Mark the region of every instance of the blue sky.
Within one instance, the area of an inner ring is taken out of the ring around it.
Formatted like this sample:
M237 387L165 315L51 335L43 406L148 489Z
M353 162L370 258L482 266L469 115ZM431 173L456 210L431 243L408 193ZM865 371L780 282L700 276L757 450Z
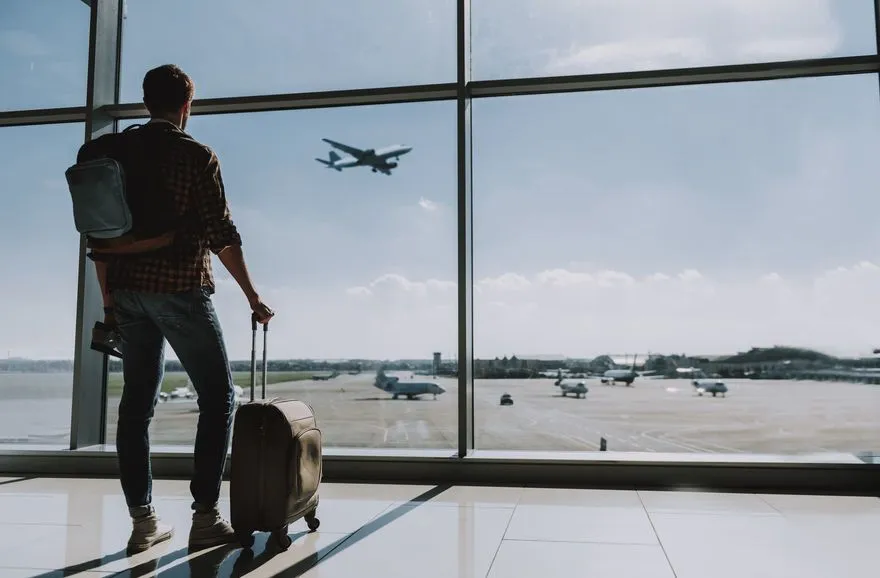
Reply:
M879 343L880 243L875 167L880 154L880 86L876 75L739 84L481 100L474 103L475 350L478 356L655 352L721 353L782 343L811 346L838 353L864 354ZM272 326L272 357L427 357L435 350L452 357L455 350L455 103L438 103L194 117L187 130L219 153L233 216L244 237L248 263L267 302L279 312ZM174 61L194 76L198 98L453 81L455 76L455 3L451 0L393 0L376 13L373 3L128 0L126 9L122 101L137 102L144 71ZM477 79L600 72L870 53L876 49L870 1L668 0L662 9L631 0L473 0L473 69ZM0 219L0 252L9 274L0 288L0 355L72 357L77 246L63 174L84 136L82 124L0 129L0 182L6 195ZM85 96L89 12L80 0L0 2L0 110L83 105ZM336 174L313 161L328 154L322 136L367 148L402 143L415 147L391 177L356 169ZM219 286L216 300L233 358L249 355L248 309L237 288L215 260Z

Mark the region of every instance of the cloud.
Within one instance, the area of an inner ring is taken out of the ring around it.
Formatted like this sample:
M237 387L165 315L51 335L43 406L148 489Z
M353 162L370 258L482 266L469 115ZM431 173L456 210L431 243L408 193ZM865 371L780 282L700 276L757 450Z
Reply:
M426 211L431 212L435 211L440 207L437 203L423 197L421 197L418 203L420 207Z
M623 271L550 269L528 273L509 272L475 281L475 354L479 357L528 353L558 353L576 357L612 352L643 351L707 354L731 353L755 346L799 345L843 355L866 355L877 344L880 321L880 263L864 261L796 277L771 272L731 281L695 269L635 275ZM265 302L277 312L268 336L270 358L427 358L434 350L453 356L457 341L457 286L454 281L439 279L416 280L399 273L386 273L365 284L331 290L295 286L258 288ZM3 313L12 330L0 342L4 354L41 357L72 357L73 292L63 301L43 294L38 310L8 306ZM247 359L250 354L250 310L235 281L218 273L215 301L231 359ZM60 318L67 330L46 332L45 327L57 327ZM1 302L11 303L8 289L0 294Z
M880 264L865 261L797 277L770 272L732 281L693 269L636 276L624 271L549 269L528 274L512 272L475 281L475 354L482 357L528 352L588 356L609 352L644 351L708 354L732 353L752 347L786 344L814 347L836 354L867 354L876 343L880 309L875 303L880 292ZM398 273L389 273L364 284L333 293L287 289L265 291L266 299L279 313L270 340L273 354L282 357L366 357L391 358L428 357L432 351L455 352L457 331L457 294L455 281L435 279L415 280ZM247 309L235 286L229 284L217 292L221 319L245 319ZM230 348L239 358L248 354L247 332L235 331Z
M511 73L501 69L528 62L534 72L556 75L594 73L820 57L834 54L841 44L842 33L833 13L831 0L738 0L734 1L672 0L649 2L642 0L564 0L548 3L544 0L486 0L475 11L475 64L478 69L492 68L492 78Z

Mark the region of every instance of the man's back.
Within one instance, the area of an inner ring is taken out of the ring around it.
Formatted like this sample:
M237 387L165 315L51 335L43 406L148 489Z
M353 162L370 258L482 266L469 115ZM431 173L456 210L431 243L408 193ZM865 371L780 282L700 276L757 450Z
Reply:
M154 153L156 175L173 195L173 206L178 216L183 218L173 246L153 254L123 257L109 261L107 273L108 286L111 291L117 289L150 293L179 293L203 287L214 289L210 252L217 253L228 245L241 245L241 239L231 219L224 191L218 158L210 148L200 143L171 123L163 120L154 120L138 130L147 131L164 131L164 137L154 142L160 143Z

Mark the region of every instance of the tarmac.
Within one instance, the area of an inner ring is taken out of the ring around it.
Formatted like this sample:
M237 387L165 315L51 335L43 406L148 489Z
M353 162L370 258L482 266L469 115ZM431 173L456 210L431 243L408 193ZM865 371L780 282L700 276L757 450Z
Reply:
M511 380L476 380L474 399L477 449L490 450L548 451L597 451L603 437L610 452L773 454L855 453L880 450L880 386L837 382L724 380L730 390L725 397L697 396L690 381L639 378L632 387L603 385L596 379L585 380L589 390L585 398L562 397L553 379ZM457 380L414 375L412 381L433 381L447 390L435 399L430 394L414 400L392 400L390 394L373 387L374 373L344 374L328 381L302 381L270 385L266 396L301 399L313 406L326 447L361 448L455 449L457 441ZM193 444L198 413L196 401L176 399L158 404L151 429L151 441L156 445ZM114 440L118 398L109 399L107 441ZM502 407L498 401L503 393L510 393L515 404ZM404 381L410 380L410 372L388 372ZM244 401L249 401L249 390L245 389Z

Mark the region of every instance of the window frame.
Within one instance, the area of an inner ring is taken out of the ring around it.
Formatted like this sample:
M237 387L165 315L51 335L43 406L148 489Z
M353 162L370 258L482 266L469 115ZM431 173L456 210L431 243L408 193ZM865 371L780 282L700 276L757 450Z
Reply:
M203 115L431 101L457 101L457 168L458 400L458 451L325 449L325 481L383 481L401 483L479 483L653 489L687 486L740 491L771 491L875 495L880 481L880 459L855 464L790 462L738 461L687 455L663 461L609 459L597 454L577 454L479 451L474 446L473 336L473 219L471 102L475 98L641 88L874 73L880 83L880 54L803 60L551 77L537 77L471 81L471 0L456 0L457 71L456 82L393 87L203 99L193 101L192 115ZM89 348L91 326L104 315L92 262L85 255L85 243L80 241L73 388L69 451L57 453L23 448L0 452L0 472L38 474L117 475L115 451L106 441L107 359ZM124 0L81 0L90 10L87 106L0 112L0 127L77 122L85 122L85 141L116 130L118 121L148 116L143 104L119 102ZM157 477L188 477L192 470L192 447L155 450L152 466ZM880 0L873 1L878 48L880 44Z

